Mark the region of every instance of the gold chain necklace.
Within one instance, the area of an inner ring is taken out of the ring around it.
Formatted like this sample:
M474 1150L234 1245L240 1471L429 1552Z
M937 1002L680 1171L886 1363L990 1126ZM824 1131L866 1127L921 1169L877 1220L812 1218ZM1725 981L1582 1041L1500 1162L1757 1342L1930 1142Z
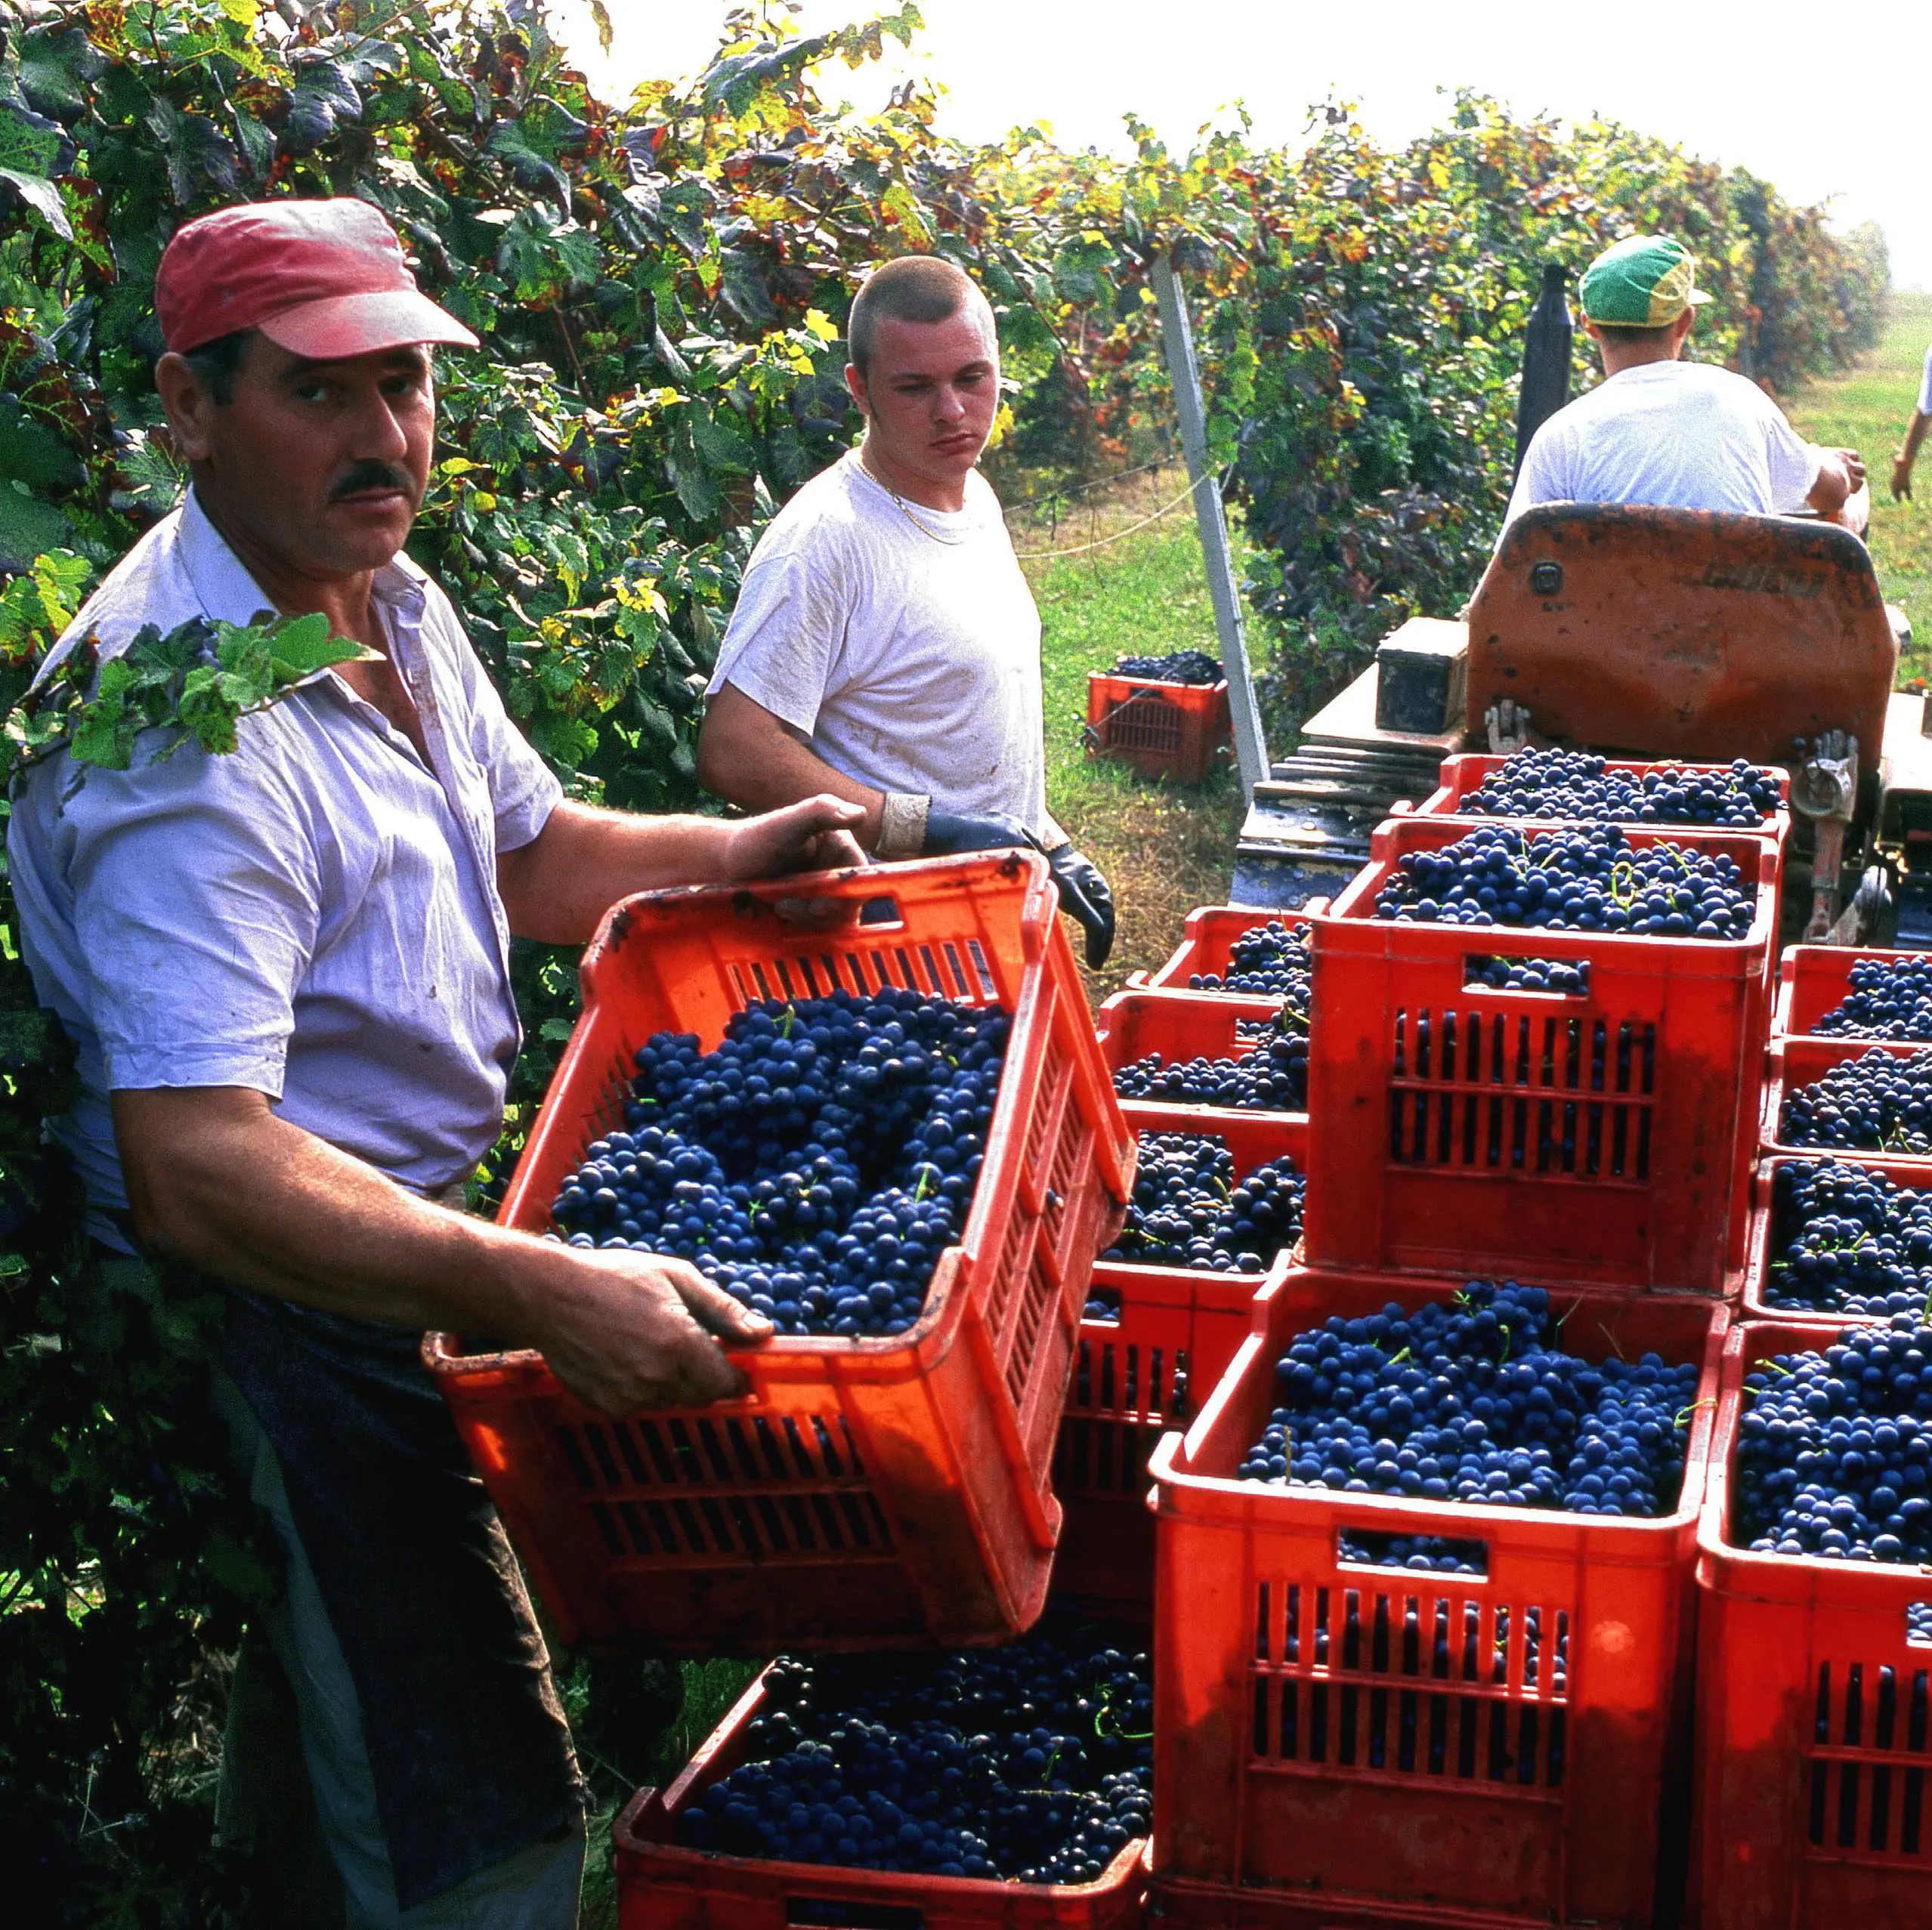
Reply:
M928 538L945 546L957 547L970 539L971 531L957 536L949 535L926 523L914 512L899 493L870 468L861 455L858 460L861 471L889 496L906 519Z

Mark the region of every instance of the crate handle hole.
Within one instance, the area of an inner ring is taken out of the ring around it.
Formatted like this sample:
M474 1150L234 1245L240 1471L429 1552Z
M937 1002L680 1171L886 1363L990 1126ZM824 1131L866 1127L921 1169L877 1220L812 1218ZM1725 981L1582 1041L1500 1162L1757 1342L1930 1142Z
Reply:
M1489 1571L1488 1545L1479 1539L1408 1535L1346 1527L1337 1530L1336 1552L1338 1563L1393 1570L1486 1577Z
M872 928L904 925L904 919L897 900L888 894L864 900L861 908L858 921L861 926Z
M924 1930L926 1919L923 1910L913 1905L895 1905L837 1898L793 1896L786 1898L786 1923L808 1930Z
M1465 955L1464 990L1467 992L1500 991L1521 994L1581 998L1590 995L1590 961L1534 958L1474 953Z
M1909 1646L1932 1647L1932 1600L1909 1602L1906 1607L1906 1638Z

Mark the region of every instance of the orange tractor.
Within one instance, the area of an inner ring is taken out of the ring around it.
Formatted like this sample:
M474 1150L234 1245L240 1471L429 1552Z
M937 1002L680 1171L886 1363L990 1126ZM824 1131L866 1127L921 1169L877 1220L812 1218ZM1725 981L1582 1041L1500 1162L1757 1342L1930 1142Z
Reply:
M1794 827L1784 936L1841 943L1932 943L1932 716L1922 696L1893 689L1906 620L1884 602L1868 550L1850 530L1822 520L1605 505L1556 504L1532 509L1512 525L1461 619L1415 619L1381 644L1376 663L1303 727L1300 748L1257 787L1238 850L1233 901L1278 906L1329 891L1367 860L1369 834L1398 798L1419 799L1434 789L1441 758L1454 752L1553 745L1642 759L1727 761L1737 757L1788 768Z

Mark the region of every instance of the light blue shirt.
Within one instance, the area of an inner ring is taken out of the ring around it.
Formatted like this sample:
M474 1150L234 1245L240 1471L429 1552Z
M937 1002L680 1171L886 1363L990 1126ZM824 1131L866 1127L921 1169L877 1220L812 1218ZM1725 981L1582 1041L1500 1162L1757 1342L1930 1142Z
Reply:
M157 763L162 733L147 733L130 772L73 768L64 752L28 773L17 786L8 845L25 956L42 1003L57 1014L78 1047L81 1098L60 1130L85 1180L100 1235L127 1200L107 1102L113 1090L240 1085L267 1094L281 1116L419 1191L465 1177L494 1141L521 1034L509 979L509 926L496 885L496 855L534 839L561 795L557 781L512 725L443 592L402 555L374 579L391 658L415 701L431 761L332 672L323 672L265 712L241 719L236 752L209 755L190 743ZM197 616L246 623L270 605L190 496L142 539L85 605L54 654L94 631L104 658L124 649L144 623L166 631Z

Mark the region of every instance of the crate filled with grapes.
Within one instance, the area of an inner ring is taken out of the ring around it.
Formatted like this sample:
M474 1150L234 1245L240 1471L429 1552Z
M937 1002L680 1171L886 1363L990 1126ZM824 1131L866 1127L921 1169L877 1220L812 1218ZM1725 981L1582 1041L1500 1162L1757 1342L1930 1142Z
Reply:
M1743 1256L1747 1175L1757 1140L1768 980L1781 874L1776 847L1749 834L1705 835L1691 844L1652 829L1590 823L1550 829L1410 817L1389 820L1375 832L1371 863L1314 922L1308 1104L1324 1133L1310 1176L1304 1239L1312 1263L1379 1269L1475 1271L1643 1290L1721 1292Z
M1306 910L1260 911L1244 906L1199 906L1188 914L1180 945L1145 984L1148 990L1274 999L1306 1008L1311 968L1309 916Z
M1204 1134L1184 1111L1142 1124L1133 1194L1119 1237L1095 1265L1053 1480L1065 1516L1054 1586L1082 1601L1151 1610L1155 1523L1146 1506L1148 1455L1163 1431L1185 1427L1229 1360L1250 1324L1253 1299L1266 1271L1298 1240L1308 1129L1302 1122L1242 1117Z
M614 1856L622 1930L783 1930L796 1925L923 1925L923 1930L1137 1930L1144 1912L1146 1843L1151 1831L1151 1681L1145 1623L1096 1622L1057 1600L1031 1634L1011 1646L923 1656L782 1657L766 1667L673 1783L639 1793L616 1821Z
M1228 688L1219 661L1201 651L1188 650L1158 656L1129 655L1120 658L1110 672L1089 673L1087 724L1083 736L1088 752L1125 761L1143 775L1192 785L1207 779L1231 743L1231 715Z
M1927 1709L1932 1698L1932 1332L1922 1311L1854 1327L1822 1315L1804 1325L1746 1323L1732 1331L1725 1351L1716 1441L1699 1532L1695 1899L1705 1930L1825 1930L1932 1922L1932 1775L1927 1768Z
M1528 747L1507 756L1464 753L1444 760L1439 789L1416 808L1417 815L1464 820L1501 819L1534 823L1611 823L1687 832L1754 831L1783 848L1789 835L1788 776L1784 770L1738 759L1727 764L1617 761L1584 751Z
M1902 1315L1923 1316L1932 1295L1932 1170L1923 1164L1875 1156L1776 1156L1761 1162L1754 1178L1752 1212L1743 1283L1742 1310L1746 1318L1770 1322L1887 1322Z
M1802 1036L1773 1040L1768 1055L1760 1137L1765 1150L1922 1163L1924 1178L1932 1183L1932 1044Z
M1278 1001L1269 998L1206 997L1187 993L1131 990L1114 994L1102 1005L1097 1019L1100 1046L1124 1113L1131 1122L1151 1110L1198 1109L1204 1119L1306 1114L1310 1029L1308 998Z
M1682 1814L1696 1540L1727 1311L1703 1298L1284 1268L1263 1287L1253 1329L1185 1435L1167 1434L1157 1449L1155 1885L1202 1886L1237 1898L1291 1891L1349 1921L1352 1910L1487 1913L1479 1920L1648 1925L1669 1907L1665 1817Z
M504 1223L575 1244L676 1254L774 1324L770 1340L732 1354L749 1384L743 1399L614 1418L582 1407L534 1354L476 1351L456 1336L432 1336L425 1353L516 1545L564 1638L605 1647L644 1641L672 1652L1004 1640L1031 1625L1042 1607L1061 1522L1049 1473L1094 1256L1116 1237L1133 1185L1133 1142L1114 1102L1043 860L1011 853L815 879L814 896L850 900L852 922L827 931L787 922L798 884L649 894L615 907L583 961L584 1010L502 1209Z
M1932 954L1802 943L1787 948L1783 955L1772 1026L1773 1039L1802 1037L1856 1042L1932 1045Z

